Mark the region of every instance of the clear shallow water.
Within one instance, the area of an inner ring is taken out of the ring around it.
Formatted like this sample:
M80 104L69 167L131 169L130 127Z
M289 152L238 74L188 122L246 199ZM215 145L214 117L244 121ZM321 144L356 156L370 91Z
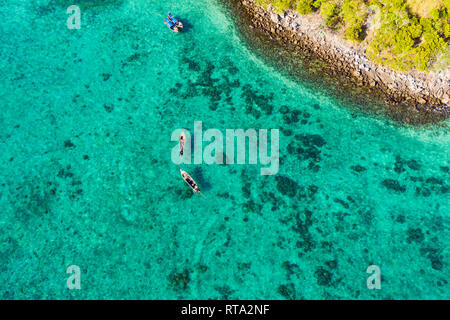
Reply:
M148 299L205 299L212 298L319 299L336 298L367 299L449 298L448 242L449 135L445 127L405 128L385 120L355 113L348 108L293 81L267 65L242 42L227 11L211 0L150 2L142 0L82 7L82 30L67 30L64 1L17 1L0 2L1 60L0 173L0 297L4 299L36 298L69 299L103 298ZM280 167L277 176L261 176L257 165L188 165L182 166L196 179L207 198L192 196L171 159L171 132L182 127L193 130L193 120L203 121L203 128L280 128ZM170 33L157 14L171 11L183 18L187 31L181 34ZM66 289L66 268L74 263L82 268L81 290ZM367 290L367 267L372 264L381 266L382 290Z

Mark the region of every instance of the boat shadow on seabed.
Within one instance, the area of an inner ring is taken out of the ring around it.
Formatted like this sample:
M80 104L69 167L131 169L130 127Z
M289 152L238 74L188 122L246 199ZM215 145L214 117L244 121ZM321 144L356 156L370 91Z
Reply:
M187 18L183 17L184 18L180 18L180 22L181 20L183 24L183 28L182 31L183 33L188 32L189 32L192 27L193 29L193 26L189 21Z
M185 17L184 16L180 18L180 17L177 16L177 19L181 21L183 24L183 29L180 30L182 31L178 33L185 33L190 31L194 26L193 24L189 22L189 20Z
M203 173L201 168L197 167L193 170L193 176L195 176L196 182L197 180L200 186L201 186L203 191L205 192L211 189L211 184L204 178Z

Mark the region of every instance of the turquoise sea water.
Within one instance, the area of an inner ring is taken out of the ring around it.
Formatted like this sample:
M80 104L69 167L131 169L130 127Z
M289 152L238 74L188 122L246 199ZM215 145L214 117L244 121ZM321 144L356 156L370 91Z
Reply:
M447 126L405 127L374 115L362 114L272 68L245 44L237 31L231 14L214 0L182 1L91 1L82 6L81 30L66 29L67 4L64 0L0 1L0 103L0 156L0 299L418 299L449 299L449 135ZM203 129L251 128L280 129L280 169L277 175L261 176L258 165L183 165L200 186L206 198L192 194L179 175L178 166L171 162L171 132L179 127L193 131L193 121L203 121ZM173 34L164 26L161 16L171 10L185 21L185 33ZM381 290L368 290L366 285L368 265L378 265L381 270ZM81 290L67 290L68 265L81 267Z

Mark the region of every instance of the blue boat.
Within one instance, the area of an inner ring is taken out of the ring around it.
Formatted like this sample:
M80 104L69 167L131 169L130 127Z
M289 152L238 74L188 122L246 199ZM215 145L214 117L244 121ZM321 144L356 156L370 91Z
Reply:
M165 20L165 24L173 31L177 32L181 30L183 27L183 25L179 19L178 19L169 12L168 15L168 16Z
M176 26L174 22L172 22L169 18L165 18L164 21L164 22L169 29L175 32L178 32L179 31L177 26Z

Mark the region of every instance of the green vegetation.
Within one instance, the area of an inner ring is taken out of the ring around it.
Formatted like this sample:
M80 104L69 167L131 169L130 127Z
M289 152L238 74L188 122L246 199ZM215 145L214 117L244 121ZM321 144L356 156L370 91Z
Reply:
M350 40L355 41L359 41L363 40L363 25L367 18L367 7L363 1L359 0L344 0L342 3L342 12L341 16L345 26L345 37Z
M318 10L323 18L324 23L329 27L340 31L344 38L362 44L366 49L366 55L376 63L388 66L396 70L407 71L414 68L426 72L435 61L437 57L442 57L443 61L438 61L439 68L448 68L448 44L450 36L450 25L449 21L450 7L450 0L312 0L255 0L260 4L267 5L272 4L277 11L281 12L291 8L295 9L301 14L309 14Z
M296 0L255 0L256 3L263 6L263 7L267 7L270 4L274 7L275 11L280 13L285 11L291 8L295 7Z
M345 34L344 34L346 39L354 41L361 41L363 37L363 27L361 23L356 23L355 25L351 25L345 29Z
M448 12L450 8L442 7L439 9L434 9L429 13L430 17L422 17L416 16L410 13L409 8L406 1L400 0L379 0L374 2L380 10L380 26L375 30L373 40L369 43L366 51L369 57L377 63L390 66L395 69L405 71L415 68L422 71L426 71L437 54L445 49L448 44L449 37L448 26Z
M278 9L278 11L283 12L291 8L291 5L296 1L290 0L273 0L273 4L276 9Z
M297 11L301 14L308 14L313 12L315 8L314 9L313 4L314 0L298 0L297 3Z
M330 1L323 4L320 8L320 12L323 17L325 22L328 26L332 28L338 24L340 18L339 13L340 9L338 5L333 2Z

